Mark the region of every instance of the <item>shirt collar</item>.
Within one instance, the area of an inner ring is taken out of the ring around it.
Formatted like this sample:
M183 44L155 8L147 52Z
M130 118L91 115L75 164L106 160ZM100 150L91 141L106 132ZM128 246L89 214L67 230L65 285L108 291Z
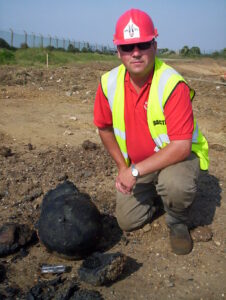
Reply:
M145 84L144 85L145 85L148 84L146 85L151 85L152 80L154 72L154 68L153 70L150 74ZM128 71L126 69L125 79L125 83L130 83L130 75Z

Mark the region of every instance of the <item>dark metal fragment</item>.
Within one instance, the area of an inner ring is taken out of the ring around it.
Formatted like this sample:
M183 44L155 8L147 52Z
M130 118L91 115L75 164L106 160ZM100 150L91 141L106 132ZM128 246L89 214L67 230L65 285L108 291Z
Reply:
M122 272L124 268L126 261L126 256L121 253L110 253L104 254L96 252L85 260L82 265L78 271L79 279L83 281L91 284L97 286L104 285L108 283L116 280Z
M49 250L58 254L62 255L67 258L74 258L79 259L91 253L95 249L102 234L102 225L100 212L98 210L87 194L80 193L73 183L67 181L62 184L59 184L55 189L50 191L44 196L41 214L38 224L38 229L39 237L42 242L47 248Z
M6 274L6 270L4 265L0 264L0 282L3 282L5 280Z
M16 252L16 251L32 242L36 239L36 232L29 227L29 226L25 224L10 223L6 223L1 227L0 228L0 257Z

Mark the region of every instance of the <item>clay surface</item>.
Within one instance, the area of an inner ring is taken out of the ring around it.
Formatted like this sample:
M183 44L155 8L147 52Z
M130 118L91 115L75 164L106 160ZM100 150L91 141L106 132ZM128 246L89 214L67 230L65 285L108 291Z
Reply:
M193 110L199 127L209 142L210 166L208 173L202 171L198 183L198 191L190 215L190 224L192 228L207 226L212 231L212 238L207 242L194 242L193 252L183 258L171 253L164 214L141 230L127 234L122 233L115 218L115 180L117 169L102 145L93 122L93 108L96 91L101 75L117 65L106 62L79 64L69 66L41 68L10 66L0 66L0 148L0 188L0 227L7 223L27 224L32 229L40 218L43 197L47 192L66 180L71 181L81 193L88 194L101 213L103 224L103 235L100 241L101 252L122 253L131 258L125 267L120 277L110 285L97 287L81 282L81 289L95 290L100 293L105 300L150 299L156 300L163 299L203 299L208 300L225 298L225 281L226 273L225 247L226 235L225 226L226 204L226 170L225 166L226 156L226 107L225 103L226 91L225 85L216 83L226 72L226 61L219 59L200 58L192 59L168 60L167 62L183 75L190 86L195 89L196 95L193 101ZM40 275L41 264L57 265L62 264L72 268L71 272L62 274L62 283L52 289L66 287L67 282L77 282L81 260L69 261L51 254L42 243L36 243L24 251L24 246L16 252L1 258L0 262L6 269L6 277L0 284L0 294L7 294L8 299L21 299L18 289L25 295L39 282L55 279L55 275L44 276ZM96 144L96 148L82 145L87 140Z

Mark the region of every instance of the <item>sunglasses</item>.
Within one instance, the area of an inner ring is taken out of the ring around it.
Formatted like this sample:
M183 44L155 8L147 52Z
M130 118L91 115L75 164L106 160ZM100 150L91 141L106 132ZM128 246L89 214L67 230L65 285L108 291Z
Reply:
M124 52L132 52L136 46L139 50L145 50L150 49L152 45L154 42L154 40L152 40L152 41L140 43L135 44L131 44L119 45L119 48Z

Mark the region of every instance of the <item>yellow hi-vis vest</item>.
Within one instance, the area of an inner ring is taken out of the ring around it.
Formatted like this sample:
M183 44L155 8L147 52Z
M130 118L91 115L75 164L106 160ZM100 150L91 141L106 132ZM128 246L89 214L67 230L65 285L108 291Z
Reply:
M157 58L155 58L155 65L154 74L149 94L147 110L147 119L150 132L153 139L156 145L155 152L166 146L170 141L168 136L164 113L164 107L171 94L179 82L184 82L187 84L183 77L175 70ZM104 94L108 100L112 112L113 128L116 139L127 165L131 164L128 156L126 142L125 122L124 117L124 82L126 71L124 65L121 65L104 74L101 78L101 85ZM194 118L194 129L192 139L192 150L200 159L200 168L203 170L207 170L209 165L208 148L208 144L205 138L199 129L196 121ZM195 94L194 90L190 88L190 99L192 100Z

